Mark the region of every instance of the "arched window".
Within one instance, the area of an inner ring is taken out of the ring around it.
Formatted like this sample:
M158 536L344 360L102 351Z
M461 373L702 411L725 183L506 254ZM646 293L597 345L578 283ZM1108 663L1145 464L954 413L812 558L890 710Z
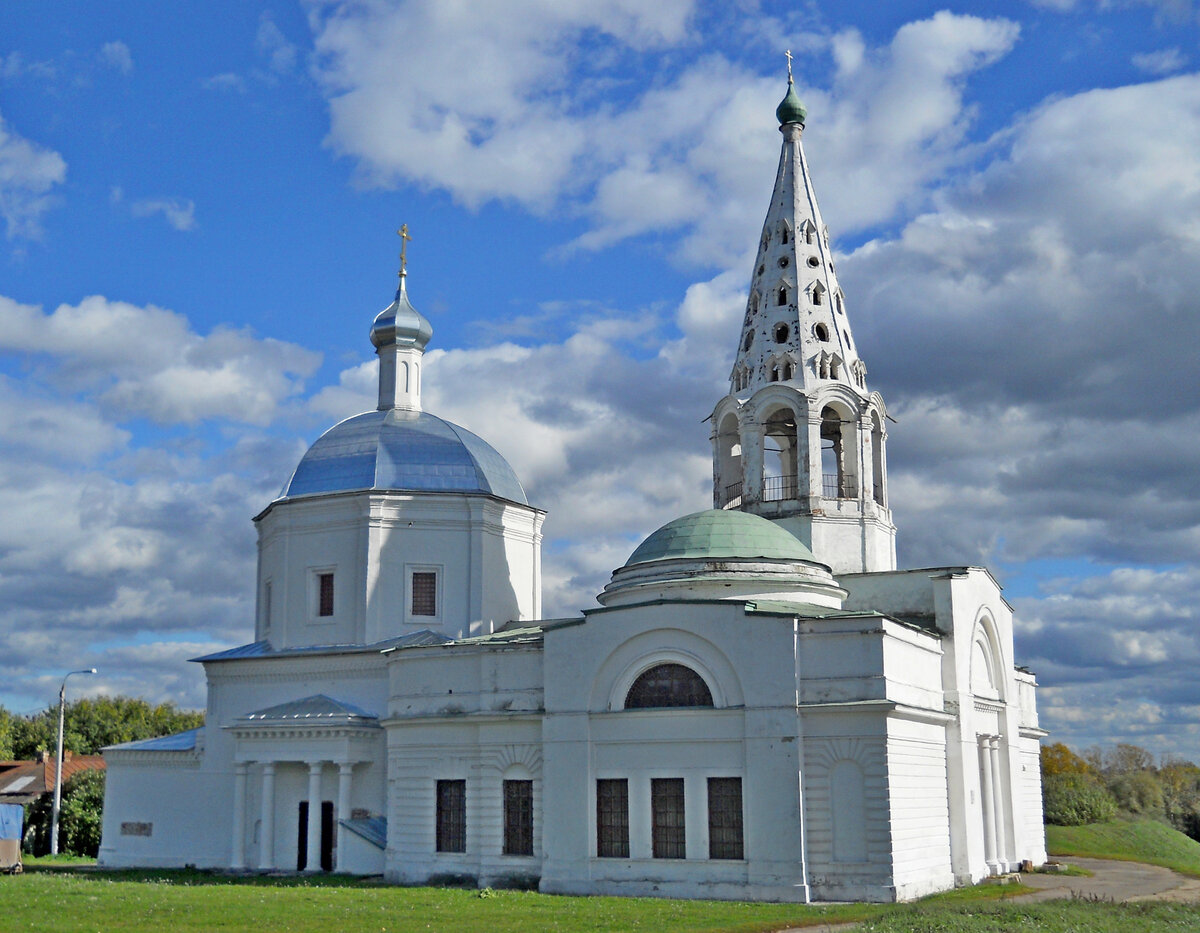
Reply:
M711 691L701 676L686 666L675 663L659 664L644 672L635 680L628 693L625 702L625 709L665 708L670 707L713 707Z
M828 330L824 324L819 323L815 325L814 330L815 335L818 341L824 342L828 342L829 338Z
M783 344L788 340L790 332L788 325L785 323L778 323L774 329L774 339L777 344Z
M786 222L782 225L781 232L781 243L786 244L789 242L790 232Z
M778 295L777 302L779 306L783 306L787 305L787 290L786 286L781 286L778 291Z
M793 375L793 368L790 362L783 365L783 380L786 381L791 380Z
M819 282L814 284L812 291L812 304L818 306L823 304L823 296L825 289L823 285Z

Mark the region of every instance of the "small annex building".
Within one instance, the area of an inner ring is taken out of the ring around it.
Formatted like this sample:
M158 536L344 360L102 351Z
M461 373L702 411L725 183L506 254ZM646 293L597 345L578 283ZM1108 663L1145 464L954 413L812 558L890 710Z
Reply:
M887 413L882 396L869 390L801 145L806 116L790 80L778 113L783 143L727 392L712 411L713 507L669 522L641 543L598 596L599 606L567 619L541 619L540 545L543 518L502 456L480 437L421 409L422 356L433 330L409 300L403 251L398 292L370 329L379 360L379 408L336 424L312 445L277 498L254 518L258 532L257 611L251 643L202 658L208 689L206 725L189 733L107 748L108 778L100 863L106 866L201 866L252 871L301 870L380 874L400 884L466 877L481 885L532 884L547 892L782 900L904 900L1045 860L1034 676L1014 663L1012 610L986 568L964 566L897 570L887 477Z

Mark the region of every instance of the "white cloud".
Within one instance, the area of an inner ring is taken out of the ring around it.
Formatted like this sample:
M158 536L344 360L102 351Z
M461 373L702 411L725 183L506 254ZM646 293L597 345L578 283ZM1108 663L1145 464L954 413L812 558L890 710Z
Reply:
M67 166L60 154L22 137L10 129L0 116L0 214L5 220L7 237L11 240L19 237L35 239L41 237L41 216L55 203L51 191L65 180Z
M99 53L99 58L102 63L117 70L123 74L127 75L132 73L134 65L130 49L123 41L112 41L104 44Z
M320 355L278 340L257 338L247 331L219 327L204 337L193 332L183 315L153 306L141 307L93 295L74 306L64 304L51 313L0 296L0 314L7 324L0 334L0 349L20 352L49 361L52 369L45 377L66 392L91 392L114 418L148 417L161 423L193 423L202 419L221 418L245 423L266 424L278 415L280 405L301 390L304 379L316 369Z
M1134 54L1131 58L1132 64L1138 69L1148 74L1157 76L1169 74L1183 69L1187 64L1188 59L1177 46L1152 52Z
M224 72L202 79L201 86L206 90L229 91L244 93L246 89L246 84L244 78L236 73Z
M161 214L170 226L179 231L189 231L195 228L195 203L190 199L172 197L139 199L131 203L130 209L133 216L141 218Z
M687 260L724 265L729 259L724 244L750 240L770 184L772 112L783 90L779 77L763 78L713 51L625 100L597 89L620 77L641 52L691 44L691 3L642 4L524 2L471 8L429 3L391 5L310 3L319 75L330 104L329 146L355 160L363 183L387 186L403 181L444 188L469 207L495 199L516 201L538 212L563 207L586 214L592 225L572 246L595 250L636 234L682 232L678 253ZM888 219L952 161L971 115L962 102L966 77L1006 54L1018 37L1015 23L942 13L901 28L887 47L868 49L856 33L843 33L829 40L839 65L832 90L805 90L811 102L815 153L823 154L842 230ZM572 74L579 62L578 40L584 34L612 53L589 61L587 79ZM405 93L396 93L396 62L403 60Z
M298 56L298 49L281 31L268 12L263 12L260 17L256 38L256 46L259 52L267 58L271 71L280 74L287 74L295 69Z

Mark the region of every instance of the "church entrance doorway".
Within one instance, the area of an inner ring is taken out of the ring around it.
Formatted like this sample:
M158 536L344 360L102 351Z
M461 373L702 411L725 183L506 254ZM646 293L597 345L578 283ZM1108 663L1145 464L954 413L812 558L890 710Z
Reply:
M332 801L322 801L320 817L320 868L324 871L333 871L334 822L334 807ZM299 801L298 815L297 871L304 871L307 867L308 837L308 823L309 801Z

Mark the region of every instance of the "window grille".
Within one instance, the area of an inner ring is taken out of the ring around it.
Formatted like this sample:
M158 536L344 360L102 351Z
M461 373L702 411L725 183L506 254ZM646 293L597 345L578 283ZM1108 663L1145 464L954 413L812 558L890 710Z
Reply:
M504 830L503 855L533 855L533 783L529 780L505 780L503 784L504 806Z
M744 859L743 832L743 818L741 778L708 778L709 858L714 859Z
M626 697L625 709L633 709L669 707L713 707L713 701L710 689L701 676L684 665L671 663L656 666L641 674L632 685Z
M627 779L598 779L596 783L597 801L597 857L629 858L629 829L628 784Z
M318 577L318 616L327 617L334 615L334 573L321 573Z
M657 778L651 780L652 842L652 853L654 858L670 858L681 859L686 857L684 796L684 780L680 778Z
M465 803L465 780L458 780L438 780L436 784L436 847L438 852L466 852Z
M437 616L437 573L432 571L416 571L412 573L411 616Z

